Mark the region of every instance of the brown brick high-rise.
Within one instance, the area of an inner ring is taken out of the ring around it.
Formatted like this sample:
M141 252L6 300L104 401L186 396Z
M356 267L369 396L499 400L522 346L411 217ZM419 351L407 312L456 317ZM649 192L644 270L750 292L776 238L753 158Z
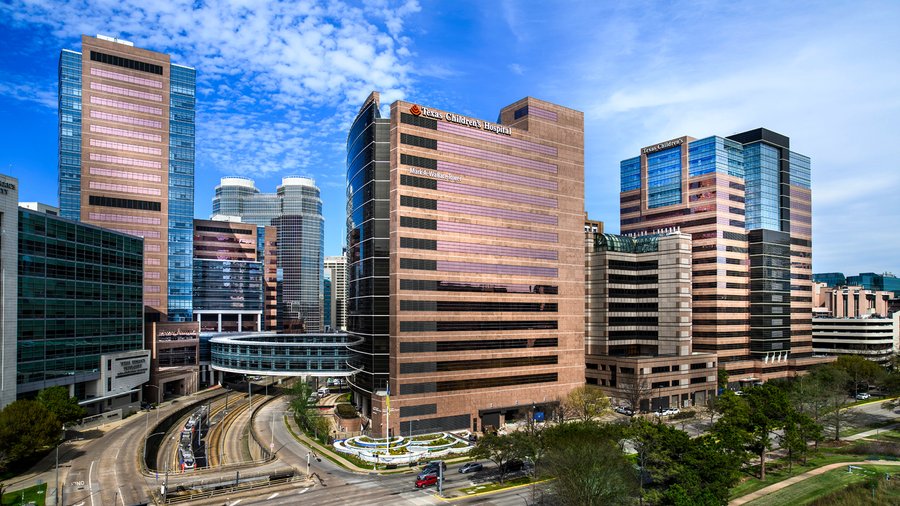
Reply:
M358 339L350 365L358 370L351 380L357 402L371 419L373 434L384 434L388 427L385 395L390 387L390 428L394 434L499 427L504 421L528 417L533 410L548 415L571 389L584 383L583 113L528 97L502 109L496 123L402 101L391 104L390 118L381 118L377 93L363 104L348 137L348 333Z

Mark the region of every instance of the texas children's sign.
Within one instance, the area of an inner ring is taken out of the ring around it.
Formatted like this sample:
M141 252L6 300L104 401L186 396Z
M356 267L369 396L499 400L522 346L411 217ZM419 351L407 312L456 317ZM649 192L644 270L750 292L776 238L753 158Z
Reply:
M409 112L416 116L422 116L435 119L442 120L478 129L492 132L504 135L511 136L511 128L505 126L476 119L470 118L452 113L445 113L422 107L415 104L409 108Z

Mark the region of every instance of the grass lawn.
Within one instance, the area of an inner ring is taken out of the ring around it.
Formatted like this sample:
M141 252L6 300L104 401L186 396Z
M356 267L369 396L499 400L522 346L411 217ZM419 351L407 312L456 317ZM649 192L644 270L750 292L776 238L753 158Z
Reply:
M4 494L2 497L2 505L4 506L17 505L15 506L28 504L32 502L38 506L44 506L47 487L46 483L38 485L25 489L10 493Z
M734 487L731 492L731 498L733 499L756 491L778 482L818 467L838 462L849 462L861 460L863 457L859 455L841 455L825 454L809 458L805 466L795 462L789 473L787 463L780 460L773 460L767 462L766 480L760 480L754 476L748 478Z
M889 420L883 421L879 423L870 425L858 427L852 427L846 428L841 430L841 438L846 437L858 434L864 432L882 427L894 424L899 422L895 419L893 420ZM833 431L832 431L830 435L833 435Z
M875 435L869 436L868 439L887 442L900 443L900 431L894 429L892 430L887 430L879 433Z
M531 483L531 479L528 477L518 477L520 478L508 479L503 483L492 482L460 489L461 493L468 495L499 490L512 487ZM539 481L534 483L541 483Z
M868 473L857 470L849 474L846 468L836 469L813 477L751 502L747 506L770 506L785 505L800 506L842 489L853 483L864 482L876 473L897 472L898 468L891 469L890 466L860 466L872 472Z

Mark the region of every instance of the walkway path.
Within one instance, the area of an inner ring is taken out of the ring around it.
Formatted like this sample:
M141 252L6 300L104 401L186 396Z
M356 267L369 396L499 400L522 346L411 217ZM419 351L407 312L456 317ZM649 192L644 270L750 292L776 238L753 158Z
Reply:
M883 465L900 466L900 461L870 460L868 461L844 462L831 464L820 467L778 482L759 490L732 500L729 502L729 506L737 506L745 504L805 480L814 476L819 475L831 470L853 465Z
M842 438L843 440L848 441L852 441L867 438L871 436L879 434L879 433L889 431L900 427L900 423L896 423L882 427L881 427L863 432L853 435Z

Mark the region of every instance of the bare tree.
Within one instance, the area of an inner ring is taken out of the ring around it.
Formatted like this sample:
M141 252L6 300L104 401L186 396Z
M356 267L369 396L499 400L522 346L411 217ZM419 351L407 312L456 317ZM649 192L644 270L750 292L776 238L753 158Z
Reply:
M621 398L625 399L630 405L631 409L637 412L640 410L641 401L648 397L651 393L650 386L646 379L635 374L621 378L618 383L618 386Z
M576 418L582 421L588 421L603 415L610 407L610 401L600 388L592 385L582 385L571 391L563 402L563 407L568 417Z

